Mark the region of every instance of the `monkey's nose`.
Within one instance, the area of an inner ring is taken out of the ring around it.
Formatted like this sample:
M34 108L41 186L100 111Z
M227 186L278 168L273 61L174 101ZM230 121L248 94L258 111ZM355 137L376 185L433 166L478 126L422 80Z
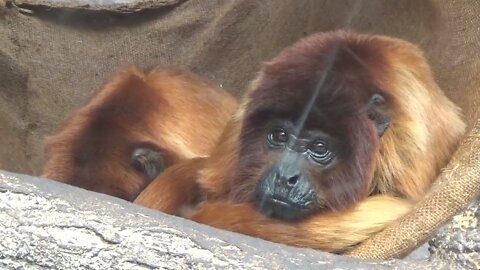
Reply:
M301 176L299 170L297 170L286 168L279 167L275 172L274 179L277 185L293 188L298 183Z
M311 213L315 198L315 191L313 186L305 175L304 175L298 170L286 168L276 168L271 171L266 173L261 179L257 188L257 201L261 211L267 215L285 219L297 219L305 216Z
M299 175L294 175L287 179L287 184L288 186L292 186L293 187L298 181Z

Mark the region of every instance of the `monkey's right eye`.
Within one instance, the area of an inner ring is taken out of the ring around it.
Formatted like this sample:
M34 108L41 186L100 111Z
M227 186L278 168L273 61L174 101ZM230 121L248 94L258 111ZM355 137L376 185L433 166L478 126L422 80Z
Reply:
M273 146L281 146L285 145L288 141L289 140L289 136L287 132L282 128L276 128L269 132L268 136L267 134L267 139L269 143Z

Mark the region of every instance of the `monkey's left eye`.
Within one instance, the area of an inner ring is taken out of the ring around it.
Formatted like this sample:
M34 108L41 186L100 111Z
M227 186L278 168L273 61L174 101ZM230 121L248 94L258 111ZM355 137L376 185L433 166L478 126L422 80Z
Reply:
M288 142L289 138L289 136L287 132L282 128L276 128L269 132L268 136L267 134L267 139L269 143L273 146L282 146Z
M328 149L325 143L321 141L317 141L312 144L311 149L315 154L321 155L325 155L328 151Z
M311 144L310 148L311 156L312 160L323 165L326 165L332 161L334 156L332 152L329 149L327 145L324 141L318 140Z

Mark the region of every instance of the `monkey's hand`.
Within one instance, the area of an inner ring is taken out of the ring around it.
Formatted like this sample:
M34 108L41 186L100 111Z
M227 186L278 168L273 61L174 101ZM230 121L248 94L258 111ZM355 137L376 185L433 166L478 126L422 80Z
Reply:
M319 213L297 222L287 222L267 217L258 212L252 204L234 204L224 201L204 202L196 209L185 211L179 214L189 219L215 227L261 238L267 240L293 246L314 248L330 252L341 253L358 244L385 228L385 226L411 211L412 203L406 200L382 195L370 197L359 203L350 209L340 212Z
M196 181L198 176L198 172L203 165L204 159L202 158L197 158L195 159L187 160L172 166L168 168L150 183L139 195L134 202L143 206L161 211L170 214L176 214L181 207L188 204L192 204L199 196L199 189Z

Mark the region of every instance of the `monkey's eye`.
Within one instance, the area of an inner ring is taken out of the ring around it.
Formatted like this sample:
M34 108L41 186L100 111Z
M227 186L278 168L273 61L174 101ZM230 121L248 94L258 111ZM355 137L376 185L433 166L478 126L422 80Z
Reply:
M269 132L268 136L267 134L267 139L269 143L273 146L281 146L287 143L289 139L289 136L287 132L282 128L276 128Z
M329 150L327 145L324 141L320 140L316 140L318 141L313 142L310 147L309 146L312 160L319 164L326 165L332 161L334 156L332 152Z
M322 155L322 156L328 153L328 149L324 142L322 141L317 141L312 144L311 149L312 152L318 155Z

